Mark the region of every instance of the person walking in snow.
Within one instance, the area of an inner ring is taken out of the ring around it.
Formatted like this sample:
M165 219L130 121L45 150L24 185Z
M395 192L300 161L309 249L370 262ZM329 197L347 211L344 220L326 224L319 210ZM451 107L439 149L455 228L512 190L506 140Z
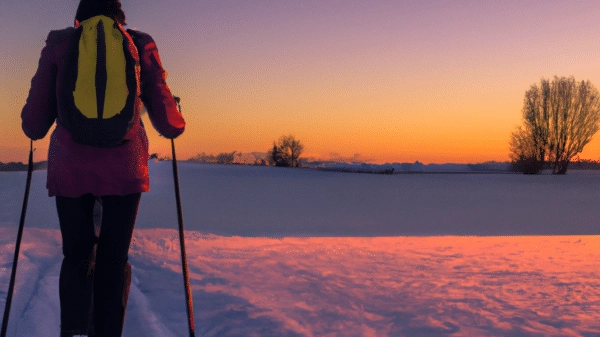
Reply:
M185 122L167 85L156 45L150 35L141 32L124 29L125 15L119 0L80 0L75 17L75 27L49 32L26 102L21 114L23 132L33 140L43 139L56 121L56 127L51 135L48 155L47 186L49 196L55 198L62 239L63 260L60 272L59 284L61 337L78 335L121 337L131 278L131 267L128 262L128 252L142 192L149 191L148 161L149 157L147 136L140 118L143 103L147 109L152 124L163 137L176 138L184 131ZM93 222L93 210L96 200L101 201L103 210L100 234L96 238Z

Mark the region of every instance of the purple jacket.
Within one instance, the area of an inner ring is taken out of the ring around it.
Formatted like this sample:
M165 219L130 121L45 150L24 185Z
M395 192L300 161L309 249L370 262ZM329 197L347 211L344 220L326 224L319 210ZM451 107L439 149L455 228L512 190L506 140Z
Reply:
M77 197L90 193L96 196L111 195L123 195L149 191L148 161L149 157L147 136L140 119L140 108L136 108L134 125L125 137L130 140L118 148L100 148L79 144L73 141L70 134L61 124L61 119L65 118L57 106L57 90L60 90L60 75L63 70L62 61L75 34L75 28L67 28L59 31L51 31L42 50L38 68L32 80L29 95L21 114L23 131L30 138L34 140L44 138L55 121L57 125L51 136L48 157L47 186L49 196ZM152 38L147 34L135 31L135 40L139 50L141 70L141 101L146 107L152 124L159 133L167 138L175 138L184 131L185 123L167 84L156 46Z

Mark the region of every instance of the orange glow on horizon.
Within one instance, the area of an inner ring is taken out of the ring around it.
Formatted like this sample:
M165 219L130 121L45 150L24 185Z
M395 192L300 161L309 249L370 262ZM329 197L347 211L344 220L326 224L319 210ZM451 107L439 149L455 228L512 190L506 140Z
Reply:
M305 4L282 4L276 8L260 1L253 6L224 4L208 9L203 1L183 6L155 7L149 8L132 5L127 14L133 25L154 35L173 93L181 98L188 129L177 142L180 158L185 159L200 153L266 151L280 135L293 134L304 144L306 154L315 157L357 157L369 162L471 163L491 160L507 161L510 134L520 122L524 92L542 77L571 76L600 85L600 70L596 56L600 41L595 36L597 4L592 2L575 6L565 3L539 4L482 2L465 6L459 2L437 4L392 2L364 3L342 6L325 2L309 6ZM13 21L15 32L26 31L20 44L6 44L7 67L0 67L0 101L6 109L0 128L0 161L26 160L27 142L20 129L19 113L25 101L47 31L36 25L21 25L28 20ZM147 123L151 152L169 156L169 143L162 141ZM581 158L600 160L600 142L596 139L586 146ZM44 17L44 28L72 24L73 16L62 17ZM175 15L180 25L158 26L154 18L162 14ZM15 7L14 19L31 15L27 9ZM41 140L38 147L47 149L47 140ZM46 159L40 150L35 157ZM566 29L555 31L556 23ZM0 35L10 37L9 30Z

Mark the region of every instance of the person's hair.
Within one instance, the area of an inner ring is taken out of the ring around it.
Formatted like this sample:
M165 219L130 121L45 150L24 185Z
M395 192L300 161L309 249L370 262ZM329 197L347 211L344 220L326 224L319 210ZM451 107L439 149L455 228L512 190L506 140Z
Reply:
M121 4L119 0L81 0L77 9L75 20L81 22L98 15L103 15L111 18L118 23L122 25L126 25L125 14L121 7Z

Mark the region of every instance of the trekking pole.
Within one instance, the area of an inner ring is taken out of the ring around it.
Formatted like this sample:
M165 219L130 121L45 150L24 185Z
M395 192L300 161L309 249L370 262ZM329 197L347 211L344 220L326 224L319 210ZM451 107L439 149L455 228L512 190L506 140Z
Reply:
M174 139L171 137L172 158L172 162L174 182L176 199L178 220L180 245L182 266L186 300L189 332L189 337L195 337L194 317L193 308L193 300L190 285L187 258L185 248L184 235L183 216L182 212L178 173L176 156L174 143ZM179 111L181 112L180 101L180 97L174 97L177 103Z
M17 268L18 258L22 236L30 188L33 168L33 140L30 140L30 149L28 167L27 179L25 193L22 208L14 255L12 267L11 276L5 307L0 336L2 337L6 337L7 330L10 311L15 282Z

